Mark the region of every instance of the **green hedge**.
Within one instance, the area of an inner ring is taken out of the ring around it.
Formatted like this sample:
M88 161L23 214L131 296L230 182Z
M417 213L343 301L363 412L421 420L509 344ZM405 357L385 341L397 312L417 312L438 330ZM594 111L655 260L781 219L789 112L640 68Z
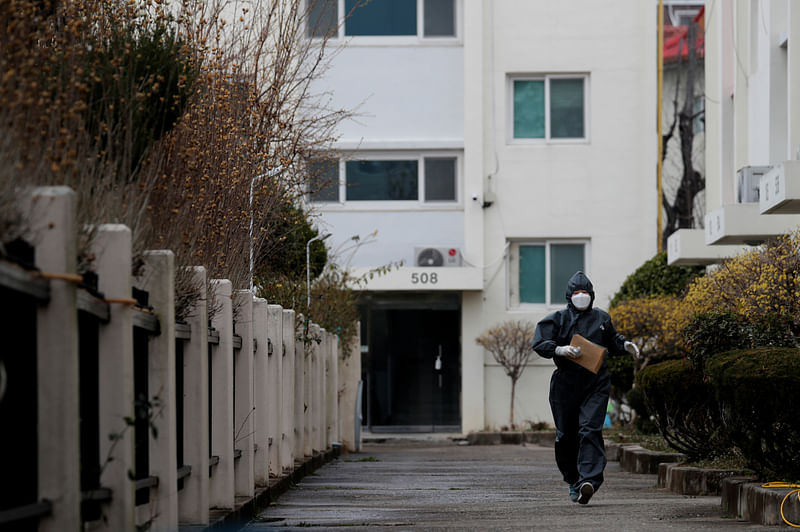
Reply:
M692 461L704 459L724 454L727 448L726 437L713 391L700 374L694 371L692 364L687 360L682 359L666 361L646 367L636 374L636 388L641 392L648 410L654 417L655 424L669 446L687 455L688 459Z
M800 392L800 348L773 348L729 352L717 355L706 361L706 370L719 402L724 422L732 443L740 449L752 468L764 479L775 480L800 480L800 412L796 409Z

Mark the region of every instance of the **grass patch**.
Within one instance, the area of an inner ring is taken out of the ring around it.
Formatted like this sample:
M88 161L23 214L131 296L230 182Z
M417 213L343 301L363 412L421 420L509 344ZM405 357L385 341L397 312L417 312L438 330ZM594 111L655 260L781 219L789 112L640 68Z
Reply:
M724 455L712 458L689 463L685 465L706 469L738 470L753 473L747 466L747 463L743 456L735 449L733 449Z
M630 444L637 444L648 450L659 452L674 453L677 451L668 446L666 442L659 433L647 434L638 431L633 427L623 426L621 427L614 427L603 430L604 438L615 443Z

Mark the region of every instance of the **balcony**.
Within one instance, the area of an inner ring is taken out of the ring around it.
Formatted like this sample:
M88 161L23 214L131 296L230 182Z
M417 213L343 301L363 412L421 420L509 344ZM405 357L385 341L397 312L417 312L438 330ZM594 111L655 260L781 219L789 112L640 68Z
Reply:
M682 266L715 264L728 257L734 256L747 249L744 245L722 245L706 246L704 231L700 229L680 229L668 237L667 246L667 261L669 265Z
M800 215L779 214L770 216L760 216L760 203L754 202L752 203L744 203L728 204L709 213L705 216L705 245L758 245L770 238L792 231L800 224Z
M759 204L760 214L800 214L800 161L791 160L776 165L767 173L761 177L759 184Z

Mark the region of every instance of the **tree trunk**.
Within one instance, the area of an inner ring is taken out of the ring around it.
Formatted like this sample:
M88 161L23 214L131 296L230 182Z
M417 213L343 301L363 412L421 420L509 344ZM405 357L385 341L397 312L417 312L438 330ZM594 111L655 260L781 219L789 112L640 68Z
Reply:
M512 377L511 393L510 416L510 424L512 429L514 426L514 409L515 391L516 383L517 379L513 378Z

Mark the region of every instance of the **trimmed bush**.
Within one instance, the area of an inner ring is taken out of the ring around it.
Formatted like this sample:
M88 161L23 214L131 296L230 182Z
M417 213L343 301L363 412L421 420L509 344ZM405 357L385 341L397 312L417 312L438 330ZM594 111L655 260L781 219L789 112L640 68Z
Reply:
M800 474L800 416L796 410L797 396L800 385L800 348L761 348L747 351L734 351L717 355L707 361L706 369L718 399L726 429L733 444L740 449L751 467L764 480L799 480Z
M726 437L722 430L721 416L712 389L693 368L689 360L670 360L646 367L637 374L635 390L639 390L642 394L648 410L654 417L655 424L668 445L672 448L687 455L688 459L692 461L710 458L722 454L727 447L725 443Z
M791 323L787 317L769 314L755 317L755 320L727 311L722 311L695 315L689 324L683 331L683 337L689 351L689 358L697 371L703 372L706 361L713 355L738 349L749 349L763 347L796 347L796 340L791 331Z

